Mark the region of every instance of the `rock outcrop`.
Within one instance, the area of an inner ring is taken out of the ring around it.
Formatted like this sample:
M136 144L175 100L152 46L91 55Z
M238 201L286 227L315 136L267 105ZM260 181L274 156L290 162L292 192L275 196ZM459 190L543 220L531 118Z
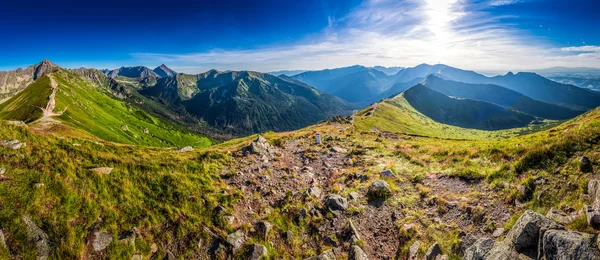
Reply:
M542 241L542 246L540 252L546 260L557 259L600 259L600 253L596 241L596 237L592 235L573 231L561 230L550 230L544 233Z
M50 252L50 247L49 238L47 234L40 228L37 225L28 215L23 215L22 220L25 225L27 232L28 241L35 243L37 249L36 260L43 260L48 259Z

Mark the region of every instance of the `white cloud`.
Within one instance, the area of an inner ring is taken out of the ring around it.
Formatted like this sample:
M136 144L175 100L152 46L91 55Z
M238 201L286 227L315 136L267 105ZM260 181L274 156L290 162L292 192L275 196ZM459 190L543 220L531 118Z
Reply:
M329 17L329 25L320 33L290 45L272 45L254 49L236 50L213 49L205 52L181 54L132 53L134 59L143 64L157 64L164 63L179 71L193 73L204 71L213 68L221 70L245 70L268 71L286 69L319 69L353 65L413 66L423 63L443 63L461 68L479 70L529 70L554 66L580 66L600 67L600 57L591 51L597 52L597 46L568 47L559 49L547 43L544 38L536 37L500 21L508 16L498 17L486 11L491 3L470 2L463 0L372 0L364 3L347 16L340 18ZM569 48L587 49L586 53L577 53ZM506 4L514 1L502 1Z
M516 4L522 2L524 2L524 0L495 0L490 2L490 5L494 6L498 6L511 5Z
M585 46L573 46L560 48L558 49L559 51L568 52L600 52L600 46L597 46L587 45Z

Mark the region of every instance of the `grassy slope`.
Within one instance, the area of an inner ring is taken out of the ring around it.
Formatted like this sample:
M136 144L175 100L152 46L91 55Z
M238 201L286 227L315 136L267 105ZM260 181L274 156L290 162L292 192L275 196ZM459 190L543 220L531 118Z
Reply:
M27 91L23 91L18 94L4 103L0 104L0 119L11 120L19 120L28 123L32 122L42 117L43 114L40 107L45 107L49 99L48 98L52 92L52 88L50 86L50 80L48 76L44 76L29 86Z
M52 256L64 258L79 258L83 253L89 234L96 230L108 230L117 238L118 233L128 231L134 226L142 231L142 238L136 239L136 250L125 244L113 243L104 256L111 259L129 259L135 251L148 256L151 242L160 244L159 256L164 256L163 245L171 246L174 239L190 242L182 246L193 252L200 237L210 242L205 226L222 235L233 231L232 227L217 221L212 210L219 203L229 210L234 202L240 199L237 192L224 186L217 174L217 169L233 160L221 150L236 150L255 137L231 140L207 151L178 153L164 149L108 145L104 146L81 140L34 134L27 130L0 122L0 139L17 139L28 143L26 148L15 151L1 148L0 167L5 167L10 181L0 182L0 222L4 231L10 234L9 246L26 260L35 254L33 246L27 242L20 218L24 214L29 214L49 235L55 246ZM580 208L586 201L580 195L589 176L577 171L577 157L585 153L595 162L600 161L600 152L592 143L600 137L600 110L594 110L556 128L533 134L498 140L465 141L405 136L398 139L381 139L376 131L364 130L360 127L323 124L288 133L266 133L267 139L281 141L309 136L315 132L330 133L345 138L356 145L352 153L364 153L367 161L375 163L364 172L375 177L382 168L391 168L398 174L397 187L404 187L389 200L394 205L401 204L403 217L399 223L428 223L419 197L433 196L418 182L427 173L437 173L473 179L484 179L495 189L492 196L511 198L517 184L536 176L543 176L550 180L552 192L545 192L541 201L536 196L522 208L515 208L515 217L521 211L530 208L543 213L551 207L566 205ZM451 252L456 228L432 224L428 227L417 224L415 239L426 245L435 240L440 243L445 252ZM116 169L109 175L101 176L87 172L86 167L110 166ZM273 210L270 218L279 219L286 225L295 225L284 212ZM366 189L368 182L338 191L344 195L356 189ZM474 191L462 195L474 201L483 194ZM299 232L308 232L305 225L293 228ZM340 175L334 182L345 183L345 175ZM46 184L41 188L34 188L33 184L39 182ZM363 170L349 168L347 174ZM299 255L303 249L299 247L293 253ZM272 256L283 255L280 248ZM504 223L491 223L498 227ZM514 219L505 225L510 226Z
M459 139L486 139L503 138L532 132L551 125L556 125L556 122L542 126L534 127L526 127L506 130L492 131L487 131L472 129L468 129L439 123L422 114L412 107L402 95L399 95L392 99L387 99L357 113L355 119L355 124L359 129L368 130L375 128L388 132L444 138Z
M66 110L59 118L63 122L68 125L88 132L95 136L105 140L127 144L158 146L182 146L187 145L199 147L205 147L211 143L208 139L189 132L182 127L169 124L150 115L138 108L110 97L99 89L92 86L75 73L62 69L61 72L52 74L59 85L59 90L56 96L56 105L55 112ZM14 112L2 118L30 122L29 118L38 113L28 114L31 106L30 102L37 105L46 103L49 94L41 91L48 89L49 81L45 76L41 81L37 81L15 98L17 101L28 100L17 104L19 113ZM143 133L143 129L148 129L149 134ZM128 130L123 130L121 126L127 126Z

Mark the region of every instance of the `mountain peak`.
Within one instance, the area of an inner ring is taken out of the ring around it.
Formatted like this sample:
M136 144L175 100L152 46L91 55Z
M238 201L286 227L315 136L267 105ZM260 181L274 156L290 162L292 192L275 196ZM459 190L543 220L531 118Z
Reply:
M169 77L177 75L177 72L174 71L168 67L164 64L162 64L153 70L158 76L163 77Z
M47 74L52 73L58 71L59 67L59 66L51 62L47 59L43 59L39 64L34 65L34 72L33 79L36 80L41 77Z

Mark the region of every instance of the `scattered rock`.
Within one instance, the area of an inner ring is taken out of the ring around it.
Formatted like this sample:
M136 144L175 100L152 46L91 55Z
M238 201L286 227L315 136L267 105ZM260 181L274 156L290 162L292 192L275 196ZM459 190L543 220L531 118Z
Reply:
M256 154L272 153L273 152L271 146L265 138L260 135L258 135L257 139L256 139L250 144L249 149L251 153Z
M327 250L320 254L317 258L317 260L335 260L336 258L334 252L333 254L333 250Z
M91 172L104 175L110 174L112 172L113 168L107 167L96 167L98 168L93 168L89 169Z
M348 231L351 238L351 242L353 243L358 241L361 240L359 233L357 229L353 223L352 219L348 219Z
M290 230L288 230L285 235L285 238L288 243L292 241L294 237L294 233Z
M392 194L392 192L391 188L388 183L382 180L376 180L369 186L368 193L369 198L374 199L384 199L388 197Z
M2 230L0 228L0 248L7 248L6 239Z
M385 170L380 173L380 176L383 178L395 178L396 176L392 170L388 169Z
M8 125L18 126L23 127L27 127L27 124L25 122L21 121L14 121L10 120L12 121L6 121Z
M537 185L543 185L547 183L547 180L543 177L541 176L537 176L534 180L534 184Z
M158 245L156 243L152 243L151 248L151 253L153 254L157 252L158 250Z
M580 160L580 171L585 173L589 173L593 172L593 166L590 160L587 156L582 156Z
M344 198L336 194L329 194L325 199L325 203L327 207L331 210L335 211L338 210L343 211L347 210L348 206L347 200Z
M356 192L350 192L349 195L350 199L355 201L359 199L359 194Z
M577 217L577 214L572 214L570 215L560 210L553 208L551 208L545 216L560 224L565 225L572 223Z
M123 125L119 128L121 128L121 130L125 131L129 131L129 129L127 125Z
M520 259L519 254L507 245L503 243L497 242L493 240L488 238L484 238L476 241L473 245L466 250L462 260L498 260L502 259L506 260L515 259Z
M332 152L339 153L346 153L347 151L347 149L339 147L333 146L335 147L333 147L330 149Z
M112 242L113 241L113 237L110 233L103 231L101 232L95 232L94 235L95 237L92 244L94 251L98 252L103 250L109 246Z
M36 254L38 260L44 259L48 259L50 252L49 239L47 234L37 226L30 216L24 215L22 218L22 220L26 226L28 239L31 242L35 242L37 250L37 256Z
M600 254L593 235L573 231L559 230L549 230L543 234L543 248L540 250L545 259L600 259Z
M34 183L33 186L35 188L41 188L45 186L45 184L43 183Z
M501 237L504 233L505 229L504 231L504 228L498 228L493 232L492 237L495 238Z
M593 206L585 205L584 208L588 225L594 228L595 229L600 229L600 210L597 209L592 207Z
M594 179L595 180L590 180L588 183L588 194L590 195L590 199L595 203L593 204L598 204L599 201L600 203L600 180Z
M438 256L442 254L442 253L441 249L438 243L436 242L428 249L425 255L425 259L428 260L435 260Z
M187 146L179 148L175 151L180 152L189 152L194 150L194 148L190 146Z
M149 134L150 133L148 128L143 128L142 131L142 133L147 134Z
M134 245L135 243L136 234L132 231L128 231L120 234L119 233L119 238L118 242L120 243Z
M564 229L564 227L556 223L550 219L544 216L530 210L527 210L524 214L520 216L516 223L508 233L505 239L505 243L515 248L519 252L523 252L526 250L532 250L537 249L539 239L547 229Z
M131 260L143 260L143 256L139 254L136 254L132 256Z
M257 244L253 244L251 247L251 254L249 259L252 260L258 260L263 259L268 257L268 253L267 248L263 245Z
M234 252L235 252L241 248L244 245L245 241L245 236L243 231L241 230L237 230L236 232L229 234L226 238L226 240L232 248Z
M518 185L517 187L517 191L518 191L520 196L519 197L517 200L517 201L522 203L531 200L533 197L534 189L529 188L523 185Z
M369 259L367 255L360 247L356 245L352 245L351 249L352 251L350 260L367 260Z
M17 140L10 140L4 141L0 140L0 146L4 147L9 149L16 150L20 149L26 146L26 144L21 142Z
M316 198L320 198L322 191L319 187L314 186L312 187L307 189L307 194Z
M228 223L230 225L232 225L235 221L235 217L231 215L227 215L223 216L223 218L227 224Z
M417 258L418 252L420 247L420 243L417 241L415 241L409 248L409 260L416 260Z
M271 222L264 221L260 221L255 224L255 228L259 235L266 241L268 240L268 236L272 228L273 224L269 223Z
M4 175L6 171L5 168L1 167L0 168L0 175Z

